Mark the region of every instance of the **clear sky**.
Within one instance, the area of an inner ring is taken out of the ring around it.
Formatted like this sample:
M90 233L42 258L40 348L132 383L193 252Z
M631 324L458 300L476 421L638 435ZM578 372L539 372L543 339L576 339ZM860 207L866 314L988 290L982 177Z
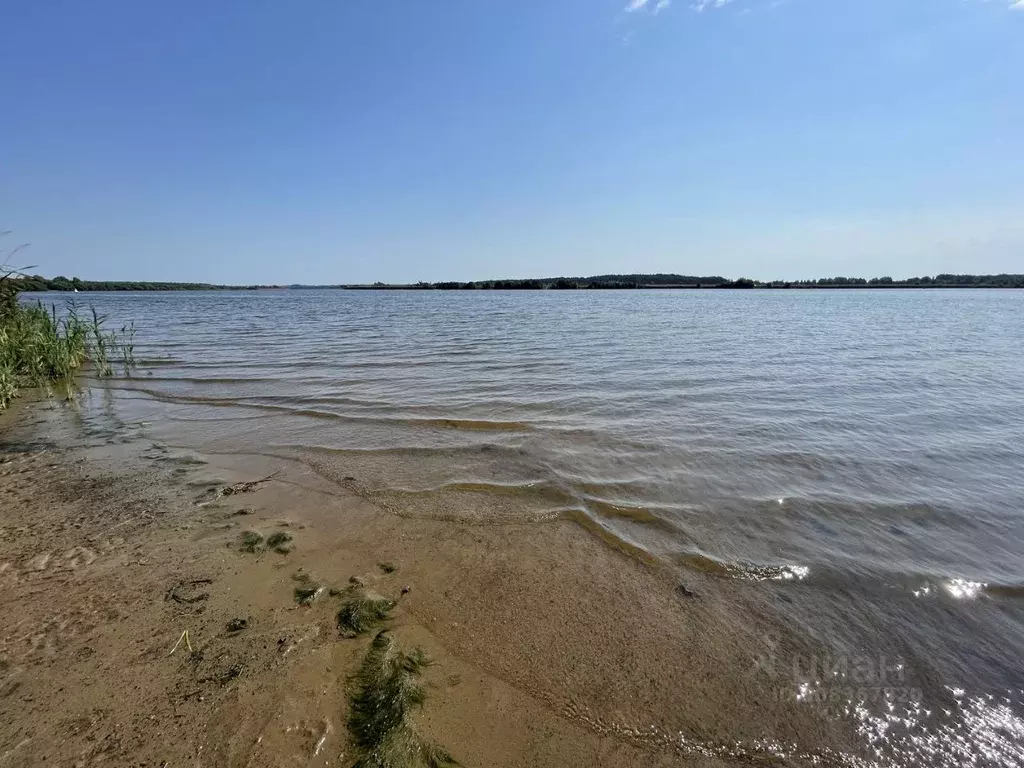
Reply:
M957 0L378 0L0 0L0 229L15 230L5 242L31 241L27 257L43 274L89 278L291 283L472 279L656 271L776 278L1024 271L1024 0Z

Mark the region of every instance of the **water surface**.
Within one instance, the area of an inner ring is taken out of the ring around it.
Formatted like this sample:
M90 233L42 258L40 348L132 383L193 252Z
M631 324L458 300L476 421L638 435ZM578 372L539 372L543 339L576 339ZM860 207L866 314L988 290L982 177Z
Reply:
M329 478L356 477L371 492L412 513L458 519L538 522L570 515L632 550L689 574L711 574L801 596L778 604L796 625L850 655L897 643L900 655L932 688L950 691L951 724L920 725L925 707L904 717L914 725L886 721L887 704L864 709L865 738L881 728L891 764L1024 765L1018 707L1024 685L1024 524L1024 292L1014 291L709 291L377 292L303 291L91 294L80 297L118 324L135 321L139 367L134 377L101 384L119 419L145 422L158 437L206 449L298 456Z

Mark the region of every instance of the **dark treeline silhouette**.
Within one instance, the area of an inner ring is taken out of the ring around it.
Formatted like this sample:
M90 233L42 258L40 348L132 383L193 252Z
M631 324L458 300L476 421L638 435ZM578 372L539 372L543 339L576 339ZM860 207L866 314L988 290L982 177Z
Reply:
M712 288L745 289L891 288L1024 288L1024 274L981 275L961 274L942 274L897 280L890 277L856 278L843 276L810 280L776 280L766 281L743 278L732 280L719 276L691 276L675 274L610 274L587 277L566 277L531 279L505 279L465 282L421 282L413 284L317 285L264 286L260 285L236 286L199 283L116 281L92 281L60 276L50 279L36 275L18 277L10 281L16 291L177 291L252 290L284 287L290 289L339 288L354 290L538 290Z
M826 278L788 283L795 287L962 287L985 288L1024 288L1024 275L1016 274L981 275L944 273L933 276L914 277L896 281L890 277L861 278L843 277ZM774 281L766 285L770 287L777 287L780 281Z
M502 279L466 282L449 281L432 283L422 282L411 284L387 284L378 282L371 285L346 285L341 287L353 289L450 290L528 290L611 289L716 287L730 282L721 276L690 276L674 274L614 274L585 277L565 277L530 279Z
M890 277L861 278L839 277L790 281L779 280L765 281L742 278L730 280L720 276L706 276L702 277L673 274L627 274L584 277L566 277L535 279L494 280L465 282L445 282L405 284L344 285L348 289L444 290L521 290L703 288L752 289L876 288L1024 288L1024 275L1001 274L994 275L944 274L896 280Z
M257 289L265 286L231 286L200 283L117 281L98 281L82 280L76 277L70 278L60 276L50 279L37 275L22 276L13 281L19 291L33 292L50 291L78 291L82 292L99 291L142 291L211 290L244 290Z

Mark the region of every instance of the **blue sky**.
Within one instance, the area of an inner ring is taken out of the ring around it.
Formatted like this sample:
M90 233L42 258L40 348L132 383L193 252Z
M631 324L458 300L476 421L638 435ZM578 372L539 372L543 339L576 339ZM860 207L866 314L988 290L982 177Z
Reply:
M15 230L5 242L31 241L28 257L44 273L99 279L168 279L225 282L363 282L663 271L760 277L1024 271L1024 9L1007 0L500 0L300 0L116 0L0 0L0 229Z

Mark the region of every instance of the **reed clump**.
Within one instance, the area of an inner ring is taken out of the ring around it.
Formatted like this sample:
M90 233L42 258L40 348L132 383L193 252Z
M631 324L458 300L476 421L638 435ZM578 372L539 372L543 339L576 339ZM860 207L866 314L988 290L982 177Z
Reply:
M103 330L104 319L92 309L89 316L82 316L73 304L69 304L65 312L59 314L55 306L48 309L39 303L32 305L19 303L10 273L0 271L0 410L8 407L21 388L40 387L51 393L53 387L61 387L68 398L72 397L74 377L88 366L97 375L105 377L113 375L115 363L123 364L127 372L134 363L134 328L126 326L120 334Z
M387 630L382 630L375 637L352 681L347 727L359 756L353 768L449 768L459 765L446 750L423 739L410 721L413 710L422 706L426 698L426 692L419 679L430 661L419 647L409 652L401 650Z

